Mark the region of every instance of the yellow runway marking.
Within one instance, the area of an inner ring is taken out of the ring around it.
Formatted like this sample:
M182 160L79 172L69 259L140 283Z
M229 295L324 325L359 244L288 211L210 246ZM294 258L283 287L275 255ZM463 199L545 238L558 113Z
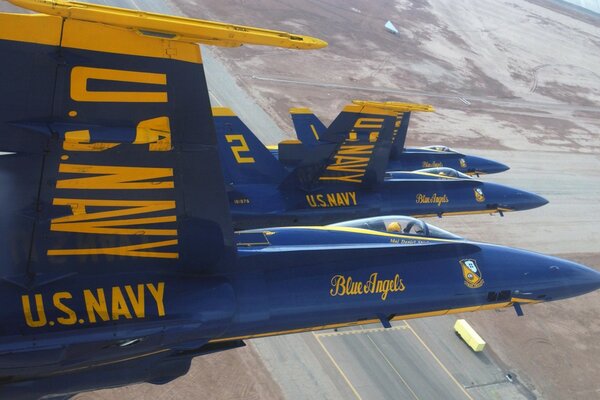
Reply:
M318 335L317 335L313 333L313 335L323 350L337 369L352 391L358 400L362 400L362 398L354 387L349 379L338 364L337 363L333 357L321 341Z
M451 379L461 390L465 394L468 399L473 400L473 399L466 390L455 378L429 347L408 323L407 321L404 321L407 327L415 336L419 341L431 355L440 366L447 374Z
M406 381L390 361L387 356L383 353L379 347L367 333L367 337L369 340L387 363L400 379L413 396L416 400L420 400L419 398ZM388 330L392 329L393 328L388 328Z

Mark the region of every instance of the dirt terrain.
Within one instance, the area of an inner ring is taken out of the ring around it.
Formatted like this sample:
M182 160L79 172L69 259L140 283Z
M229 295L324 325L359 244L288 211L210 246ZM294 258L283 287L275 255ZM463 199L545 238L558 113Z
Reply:
M416 118L409 144L419 145L443 140L445 144L463 148L485 148L491 146L537 150L598 152L600 146L597 119L600 96L600 35L599 22L589 23L527 2L515 1L494 2L394 1L363 2L334 0L297 2L261 0L250 4L243 1L228 2L204 1L177 3L186 14L199 17L211 17L243 24L263 24L268 21L270 27L313 35L328 40L329 48L314 52L278 51L256 48L236 50L222 49L217 53L229 62L234 75L264 108L272 113L282 127L291 132L287 108L307 104L328 122L336 115L342 105L353 98L390 99L434 103L437 113ZM388 17L397 27L400 35L393 35L382 29ZM460 97L471 103L467 106Z
M309 106L328 123L336 116L342 105L354 98L422 102L435 105L436 113L413 116L407 145L447 144L466 152L488 156L511 165L511 172L484 178L538 192L550 200L548 207L502 218L469 217L446 218L432 222L468 238L526 248L575 260L600 269L600 208L597 203L600 190L600 17L575 14L551 1L411 1L405 0L369 2L333 0L296 2L291 0L230 1L177 1L184 14L250 25L262 25L315 36L329 41L329 47L321 51L297 52L257 48L236 50L220 49L214 51L248 92L285 132L293 132L287 112L288 107ZM600 397L599 367L600 353L600 292L585 297L525 308L525 318L516 318L513 310L468 314L469 319L487 341L500 362L516 373L541 399L587 399ZM400 35L392 35L382 28L388 18L397 26Z
M274 382L251 345L243 348L214 354L193 359L190 370L187 374L168 384L162 385L141 384L80 394L74 397L78 400L107 400L140 399L165 400L192 399L247 400L282 399L283 395L278 385Z

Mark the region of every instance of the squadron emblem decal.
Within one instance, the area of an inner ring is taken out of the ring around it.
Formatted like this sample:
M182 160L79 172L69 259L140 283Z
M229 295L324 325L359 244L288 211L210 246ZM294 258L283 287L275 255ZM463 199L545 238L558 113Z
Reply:
M477 288L481 287L484 283L483 277L481 272L477 265L476 261L473 259L464 259L459 261L462 268L463 274L465 281L465 285L470 288Z
M467 164L465 159L464 158L460 158L459 161L460 166L463 168L467 168Z
M474 191L475 198L477 202L481 202L480 203L485 201L485 196L481 188L475 188Z

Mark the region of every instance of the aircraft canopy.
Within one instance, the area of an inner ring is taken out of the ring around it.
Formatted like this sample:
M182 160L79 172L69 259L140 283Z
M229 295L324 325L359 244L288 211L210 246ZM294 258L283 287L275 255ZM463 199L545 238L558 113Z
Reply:
M333 226L355 228L366 229L386 233L390 233L447 239L463 239L458 236L432 225L428 224L421 220L406 216L381 216L376 217L352 220L329 225Z
M437 168L430 168L418 170L418 172L423 172L431 174L456 178L469 179L473 178L469 176L454 169L445 167L439 167Z
M439 145L430 145L432 146L429 146L421 147L426 150L430 150L440 152L457 153L456 151L447 146Z

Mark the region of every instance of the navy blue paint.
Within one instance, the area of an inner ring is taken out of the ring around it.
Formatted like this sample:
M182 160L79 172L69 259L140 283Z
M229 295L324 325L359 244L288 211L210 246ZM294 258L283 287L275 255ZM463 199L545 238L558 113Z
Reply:
M411 112L403 114L400 126L396 135L393 147L386 170L391 171L410 171L433 167L448 167L464 173L475 174L491 174L506 171L509 167L496 161L476 156L463 154L450 150L442 152L424 148L404 147ZM292 114L292 118L297 137L303 143L295 146L280 146L279 150L271 150L272 154L276 157L288 168L293 168L304 158L315 151L320 145L325 145L324 141L317 142L310 127L311 123L321 139L328 130L314 114ZM306 140L309 146L303 146Z
M342 220L380 215L400 214L407 215L440 215L452 213L494 210L500 207L509 210L520 211L542 206L548 201L535 194L510 187L459 176L455 179L441 176L431 176L411 172L387 173L387 178L380 179L381 174L385 174L387 156L389 155L392 132L391 125L375 147L375 153L365 176L365 183L358 184L334 181L320 181L316 178L322 173L326 163L317 150L321 145L313 147L308 158L288 174L261 142L237 116L215 116L215 123L223 168L230 189L228 195L235 229L249 229L259 227L295 225L316 225L332 223ZM341 137L346 137L349 129L357 118L357 114L343 112L333 125L334 129L323 136L331 143ZM249 149L241 155L255 159L253 163L238 163L225 136L232 133L244 136ZM317 200L332 194L349 192L356 193L356 205L336 207L330 202ZM416 201L419 195L447 197L448 203L425 203ZM341 144L336 143L327 147L329 160ZM481 190L485 196L485 201L477 201L474 192L475 188Z

